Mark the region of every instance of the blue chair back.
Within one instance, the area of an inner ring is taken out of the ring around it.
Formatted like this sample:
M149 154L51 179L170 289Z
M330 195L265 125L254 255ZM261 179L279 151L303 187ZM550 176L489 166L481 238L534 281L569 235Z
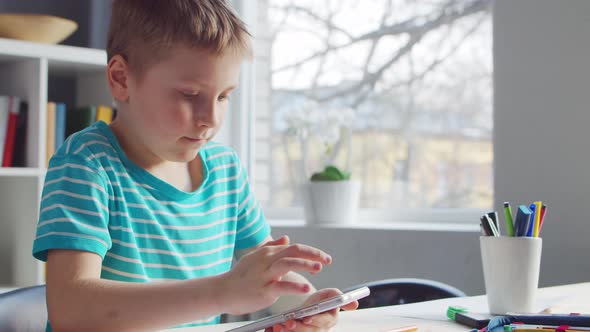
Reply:
M453 297L465 297L465 293L454 287L440 282L423 279L388 279L370 282L355 286L345 290L346 291L365 286L371 290L371 294L367 297L359 300L359 309L421 302Z
M46 303L46 290L44 285L18 289L5 293L0 294L0 331L5 332L45 332L47 320L48 317Z

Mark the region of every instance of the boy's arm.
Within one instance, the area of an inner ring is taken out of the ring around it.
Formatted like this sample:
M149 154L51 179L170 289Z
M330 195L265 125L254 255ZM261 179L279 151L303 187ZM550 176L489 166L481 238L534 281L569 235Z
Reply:
M152 331L225 313L238 314L259 310L272 304L281 296L288 294L304 294L310 292L309 285L283 280L284 276L293 271L303 271L312 272L319 271L322 263L327 264L331 259L326 253L312 247L301 245L287 246L282 240L269 242L266 246L253 250L239 262L228 272L215 276L188 280L159 283L130 283L99 279L102 262L100 256L94 253L77 250L67 250L53 249L49 250L47 261L47 301L50 324L55 332L72 331Z
M223 309L219 299L220 289L223 285L218 276L173 282L151 283L129 283L100 279L101 257L94 253L74 250L50 250L48 254L47 267L47 300L49 320L55 332L74 331L150 331L168 328L183 322L193 321L200 317L210 317L221 313Z

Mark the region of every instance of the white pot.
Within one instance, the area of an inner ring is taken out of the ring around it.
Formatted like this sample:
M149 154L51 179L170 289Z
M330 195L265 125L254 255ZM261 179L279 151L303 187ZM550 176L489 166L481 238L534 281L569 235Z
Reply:
M350 224L356 221L358 209L361 185L360 181L349 180L347 181L313 181L303 184L303 198L305 217L307 224Z

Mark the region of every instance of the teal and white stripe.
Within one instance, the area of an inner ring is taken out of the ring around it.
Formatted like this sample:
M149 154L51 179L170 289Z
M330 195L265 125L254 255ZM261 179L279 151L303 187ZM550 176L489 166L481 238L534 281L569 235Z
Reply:
M71 136L51 159L44 185L37 232L32 255L41 260L46 261L48 249L67 249L94 252L103 258L101 278L131 282L144 282L174 280L204 277L224 273L230 269L235 249L250 248L262 242L270 233L270 229L248 184L247 177L234 150L217 143L209 143L198 152L204 167L204 180L199 189L191 193L183 192L145 171L126 157L109 127L102 121ZM182 326L214 324L219 322L219 316L204 318Z

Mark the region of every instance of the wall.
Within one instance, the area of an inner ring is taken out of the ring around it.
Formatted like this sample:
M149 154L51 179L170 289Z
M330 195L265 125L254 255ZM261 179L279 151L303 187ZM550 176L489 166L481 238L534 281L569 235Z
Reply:
M334 261L332 265L326 267L320 274L309 278L319 288L332 287L344 288L368 281L390 278L422 278L431 279L447 283L473 295L484 293L483 278L477 232L418 231L398 230L314 228L306 227L273 227L273 234L275 238L285 234L289 235L292 242L299 242L318 247L332 255Z
M495 74L495 189L497 205L504 200L527 202L539 199L547 201L548 207L547 222L543 229L544 245L541 272L541 284L554 284L590 280L590 229L588 207L590 200L590 155L589 151L590 133L588 126L590 122L589 102L590 84L590 1L582 0L554 1L550 0L497 1L494 24L495 44L494 58Z

